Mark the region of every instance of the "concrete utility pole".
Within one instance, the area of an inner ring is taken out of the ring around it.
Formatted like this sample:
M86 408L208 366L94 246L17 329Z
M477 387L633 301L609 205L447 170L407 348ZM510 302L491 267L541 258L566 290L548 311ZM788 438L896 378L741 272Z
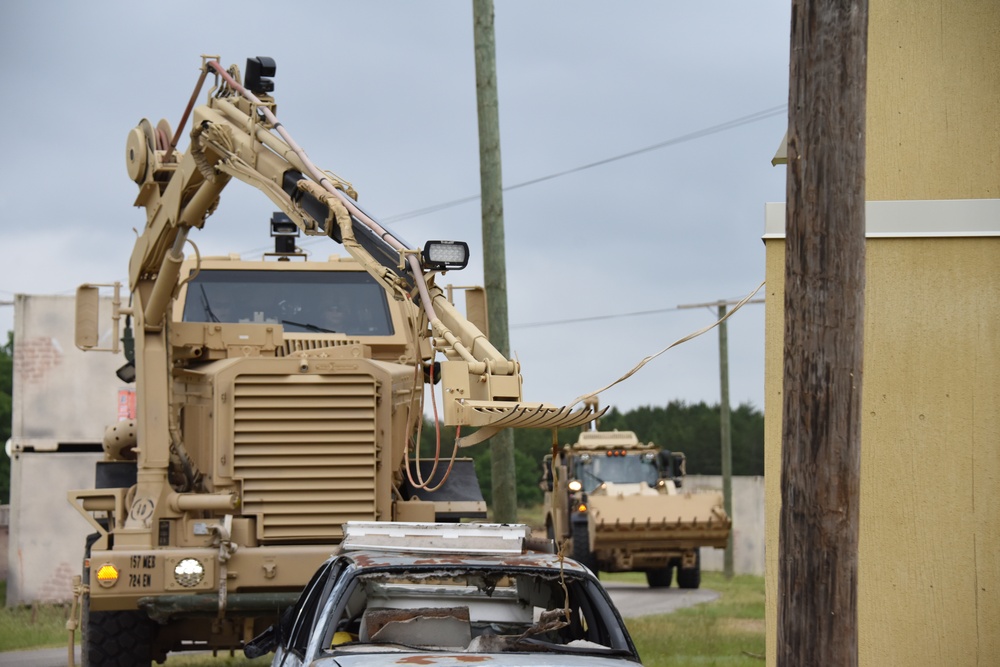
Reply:
M727 305L721 302L718 306L719 327L720 385L720 413L721 469L723 481L724 509L728 517L732 520L732 456L731 423L729 393L728 343L726 315ZM724 555L724 575L728 580L734 576L733 555L733 531L730 530Z
M777 666L784 667L807 665L854 667L858 664L857 599L860 451L865 265L865 188L867 0L792 0L787 181L781 508L779 534Z
M482 230L484 261L484 280L488 304L489 340L503 354L509 357L509 346L502 189L498 102L495 60L494 11L492 0L473 0L474 35L481 178ZM509 428L491 438L491 462L493 519L499 522L514 522L517 518L516 480L513 433Z
M731 422L729 395L728 339L726 318L728 305L736 304L740 301L720 301L709 303L679 305L677 308L716 307L719 320L720 392L720 430L721 464L724 504L724 510L731 521L733 517L732 498L732 455ZM733 531L730 531L724 555L724 576L730 580L734 575L733 548ZM764 303L764 299L753 299L746 303Z

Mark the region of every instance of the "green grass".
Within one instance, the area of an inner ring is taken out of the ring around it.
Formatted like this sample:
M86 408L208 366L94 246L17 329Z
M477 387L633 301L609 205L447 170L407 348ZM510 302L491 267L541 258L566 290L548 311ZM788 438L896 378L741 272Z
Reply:
M753 576L737 576L727 581L721 573L702 572L702 587L721 593L719 600L667 614L626 619L626 624L646 667L692 667L697 666L758 667L764 663L765 642L763 577ZM645 583L644 575L632 573L625 575L601 575L606 580L625 580Z
M720 573L702 572L702 587L721 593L718 600L668 614L627 619L626 623L646 667L759 667L764 661L764 586L762 577L737 576L727 581ZM69 605L39 605L34 607L0 608L0 651L66 646L68 634L65 627L69 612ZM166 665L181 667L244 667L270 664L270 655L251 661L242 657L191 655L177 654L168 658ZM644 575L637 573L601 574L603 581L622 581L646 584ZM6 600L6 584L0 581L0 595Z
M70 605L37 605L6 608L6 581L0 583L0 599L4 605L0 612L0 651L10 651L63 646L67 646L68 636L66 624L70 611Z

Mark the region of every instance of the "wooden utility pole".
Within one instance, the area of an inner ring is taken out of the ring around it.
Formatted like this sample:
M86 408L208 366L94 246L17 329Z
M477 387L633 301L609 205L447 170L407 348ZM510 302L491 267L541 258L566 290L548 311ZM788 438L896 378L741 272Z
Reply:
M788 142L781 508L779 534L777 666L857 666L858 657L857 628L857 584L865 242L865 123L868 0L792 0Z
M495 60L494 11L492 0L473 0L474 35L481 178L482 232L484 259L484 280L488 304L489 340L503 354L509 357L509 347L501 166L498 101ZM517 517L516 483L513 433L508 428L491 438L491 464L493 519L499 522L515 522Z

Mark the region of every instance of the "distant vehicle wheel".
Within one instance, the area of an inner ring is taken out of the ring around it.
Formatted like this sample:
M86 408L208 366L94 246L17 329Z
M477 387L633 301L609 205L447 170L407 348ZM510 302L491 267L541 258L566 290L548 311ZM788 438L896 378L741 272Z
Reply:
M152 663L151 654L151 647L155 625L143 611L125 611L91 612L89 608L89 599L85 599L83 611L84 617L81 641L82 664L86 667L150 667Z
M646 571L647 582L650 588L666 588L670 587L673 577L673 564L656 570Z
M678 587L684 589L699 589L701 576L700 567L700 552L696 552L696 556L695 565L690 568L685 568L679 567L677 571L677 579Z
M586 523L579 523L572 526L573 554L573 558L591 570L596 576L598 573L596 559L590 550L589 545L589 530Z

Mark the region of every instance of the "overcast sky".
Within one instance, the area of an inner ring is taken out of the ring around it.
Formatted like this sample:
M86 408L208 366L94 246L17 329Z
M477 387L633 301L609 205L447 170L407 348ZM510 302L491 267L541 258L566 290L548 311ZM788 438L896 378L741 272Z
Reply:
M522 362L525 400L563 404L614 381L647 355L714 321L714 310L676 306L744 297L764 278L764 203L785 200L785 169L769 164L786 126L790 5L788 0L702 2L495 0L495 33L503 178L506 188L663 144L657 148L505 192L504 205L511 352ZM143 118L177 124L198 77L201 53L219 55L226 66L261 54L275 59L277 115L315 163L353 182L366 209L383 220L479 194L478 143L471 1L145 2L4 1L0 6L6 153L0 187L0 302L18 294L72 294L79 283L125 281L135 229L146 223L123 159L127 133ZM667 352L601 398L620 409L719 400L718 335L714 331ZM261 193L234 180L205 229L191 234L204 255L237 252L255 258L270 244L267 223L274 205ZM763 408L764 307L748 304L729 321L731 401ZM467 270L447 276L455 284L483 284L479 200L389 224L413 246L431 238L467 239L475 257ZM318 257L342 251L332 241L306 245ZM0 305L0 333L13 329L13 307ZM735 127L676 142L670 142L735 121Z

